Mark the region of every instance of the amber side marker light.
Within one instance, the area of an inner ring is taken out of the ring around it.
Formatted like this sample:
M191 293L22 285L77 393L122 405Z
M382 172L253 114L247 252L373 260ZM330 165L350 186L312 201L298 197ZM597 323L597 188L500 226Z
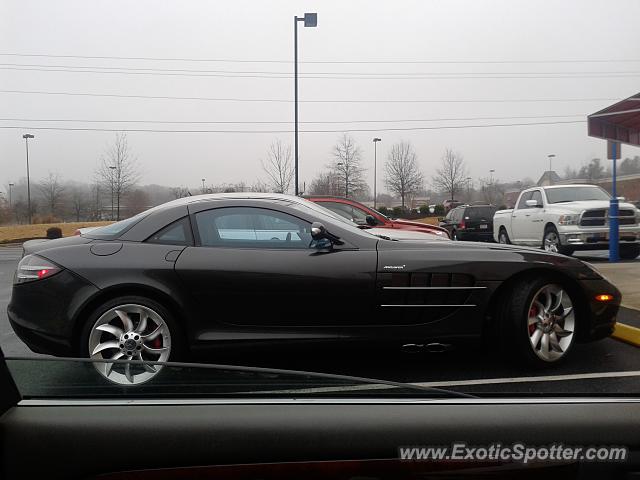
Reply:
M595 296L595 300L602 302L608 302L613 300L614 299L613 295L607 294L600 294Z

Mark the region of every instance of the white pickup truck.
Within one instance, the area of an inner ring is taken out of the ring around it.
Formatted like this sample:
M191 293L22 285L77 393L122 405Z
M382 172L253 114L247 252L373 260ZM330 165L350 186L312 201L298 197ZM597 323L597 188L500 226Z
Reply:
M497 211L494 216L494 239L500 243L537 246L549 251L570 255L577 250L592 250L607 249L609 245L609 194L602 188L592 185L557 185L553 186L529 188L521 193L514 209L502 210ZM619 202L619 241L621 258L632 259L640 255L640 211L632 203Z

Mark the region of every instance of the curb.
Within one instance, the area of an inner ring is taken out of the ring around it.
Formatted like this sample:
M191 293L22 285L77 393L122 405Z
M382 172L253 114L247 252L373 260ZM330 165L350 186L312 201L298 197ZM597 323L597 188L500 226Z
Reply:
M614 330L611 337L624 342L635 346L640 348L640 328L638 328L621 323L616 323Z

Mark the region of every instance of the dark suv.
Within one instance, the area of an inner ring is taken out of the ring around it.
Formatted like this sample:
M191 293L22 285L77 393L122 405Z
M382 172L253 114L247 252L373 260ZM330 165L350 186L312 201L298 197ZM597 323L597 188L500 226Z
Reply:
M489 242L493 242L493 216L497 209L494 205L463 205L452 209L440 223L440 226L446 229L453 240L485 241Z

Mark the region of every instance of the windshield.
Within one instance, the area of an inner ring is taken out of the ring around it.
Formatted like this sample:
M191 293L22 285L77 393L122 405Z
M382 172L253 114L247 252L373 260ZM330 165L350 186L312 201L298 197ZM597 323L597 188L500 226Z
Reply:
M328 388L374 397L387 387L365 388L360 381L313 376L329 374L439 388L483 397L640 395L637 331L640 327L640 213L631 206L640 203L640 148L635 129L640 73L639 0L542 2L486 1L338 1L88 1L3 0L0 15L0 344L21 387L27 394L136 396L244 394ZM209 365L271 369L263 372L216 369ZM608 201L622 196L617 215Z
M600 187L590 186L585 186L583 187L565 187L545 188L548 203L553 204L558 203L578 201L601 200L609 200L610 198L609 194Z

